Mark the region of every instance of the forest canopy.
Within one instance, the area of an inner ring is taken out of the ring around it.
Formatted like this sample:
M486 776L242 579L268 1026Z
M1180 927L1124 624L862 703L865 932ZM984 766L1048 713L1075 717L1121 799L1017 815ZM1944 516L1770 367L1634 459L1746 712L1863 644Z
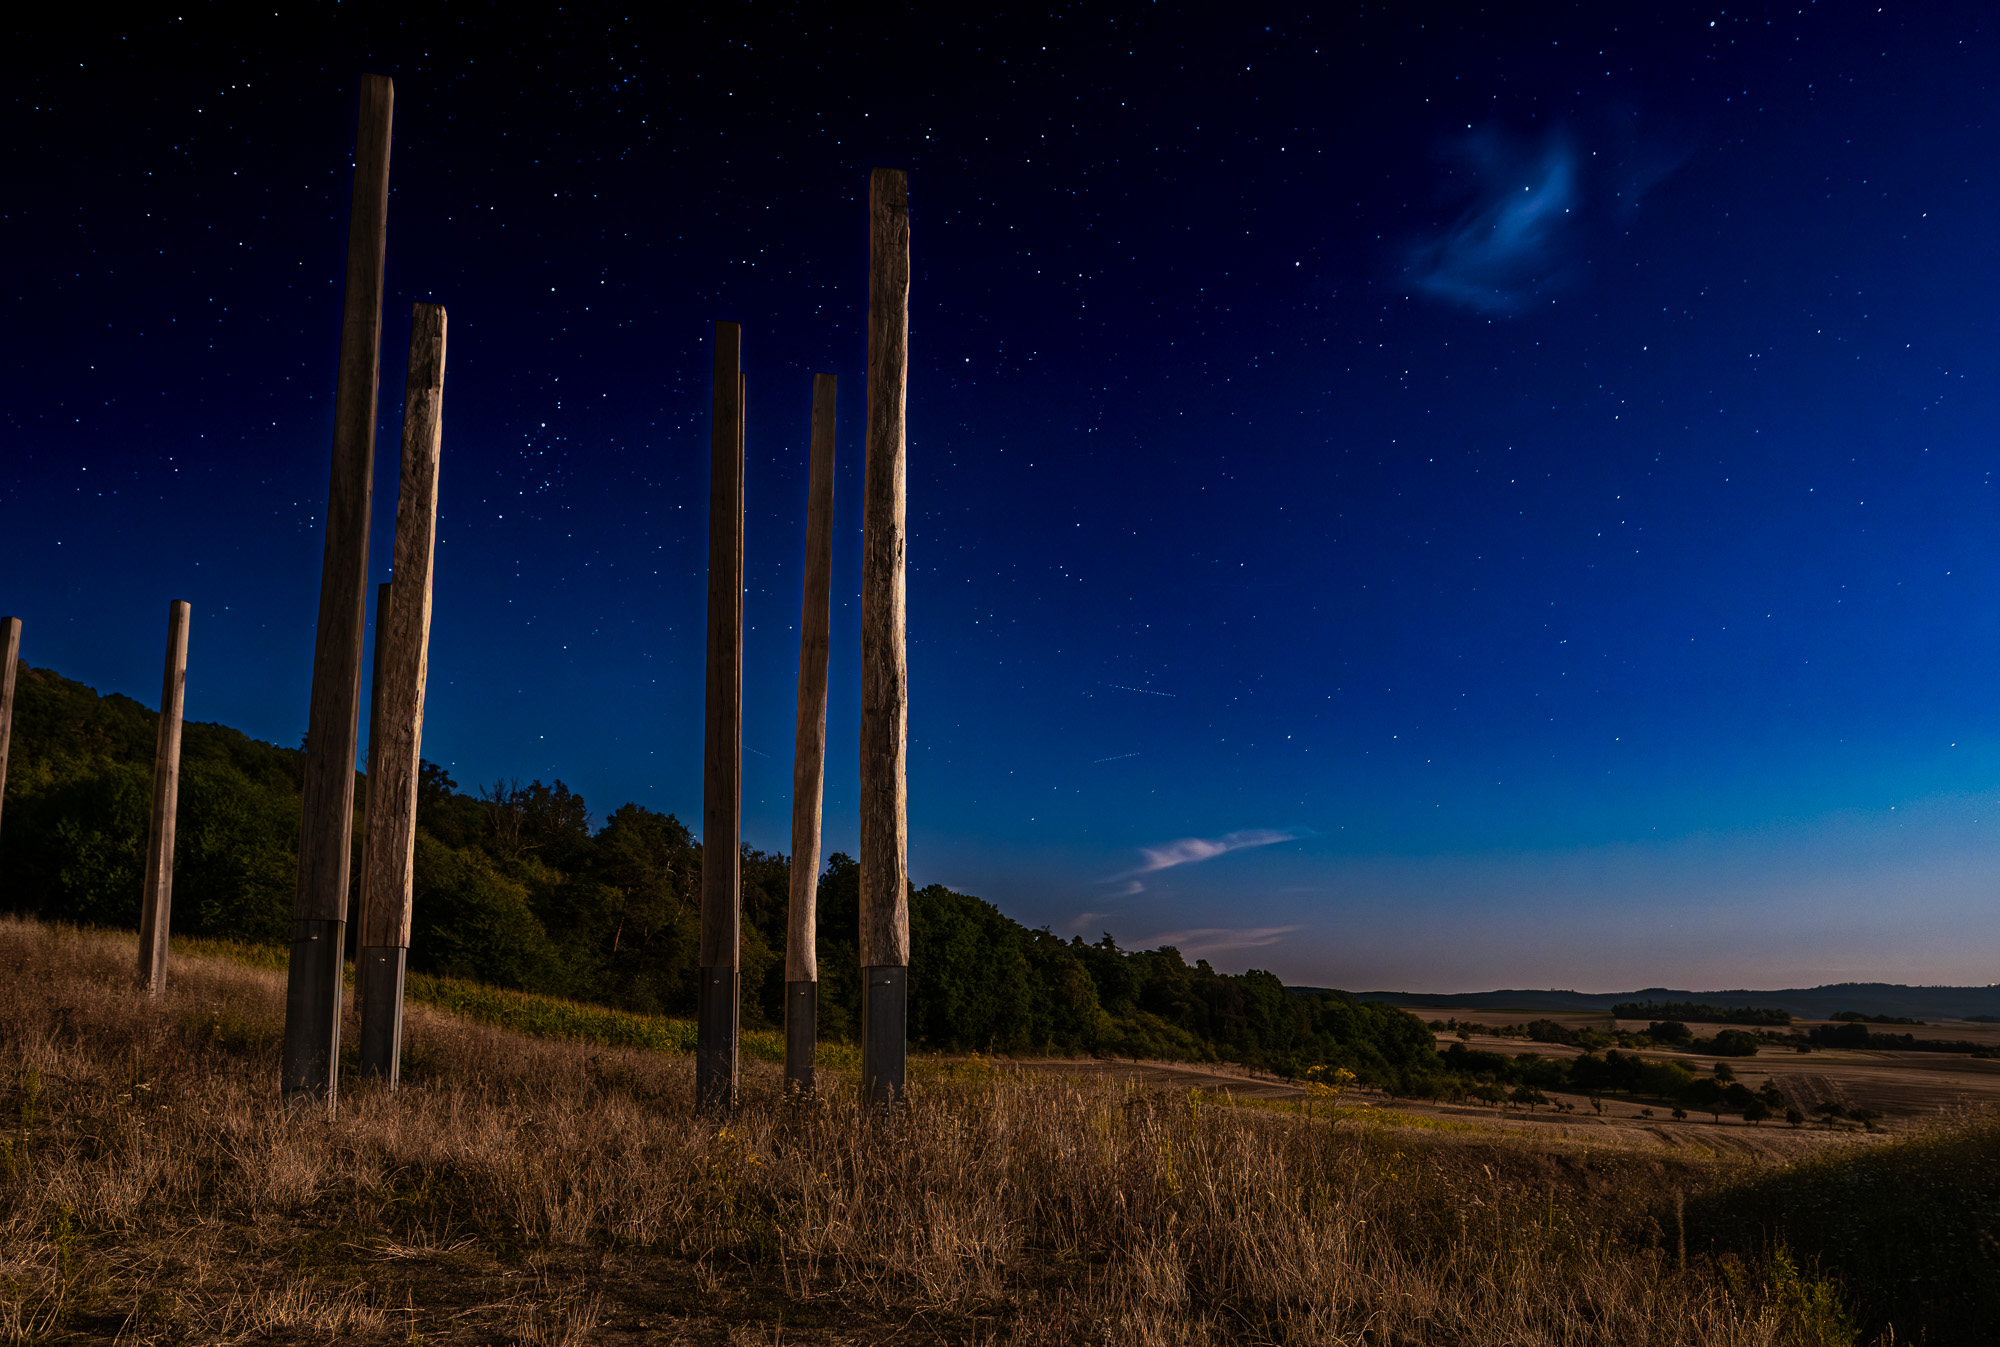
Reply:
M562 781L501 782L468 791L428 761L420 777L411 968L645 1012L690 1015L696 1002L701 844L678 818L627 802L600 818ZM935 884L911 890L910 1038L916 1048L1236 1061L1294 1075L1316 1064L1349 1068L1365 1081L1415 1091L1441 1067L1431 1033L1411 1014L1334 991L1291 991L1269 972L1222 973L1171 948L1124 950L1107 933L1094 943L1023 926L984 900ZM22 665L5 802L0 812L0 903L46 919L136 927L158 716L139 703ZM172 920L175 933L282 945L291 927L303 755L218 724L184 726ZM743 848L741 969L746 1025L775 1025L781 1019L789 858ZM829 858L819 884L820 1029L826 1037L849 1038L859 1017L858 865L838 852ZM356 861L368 799L366 777L356 774Z

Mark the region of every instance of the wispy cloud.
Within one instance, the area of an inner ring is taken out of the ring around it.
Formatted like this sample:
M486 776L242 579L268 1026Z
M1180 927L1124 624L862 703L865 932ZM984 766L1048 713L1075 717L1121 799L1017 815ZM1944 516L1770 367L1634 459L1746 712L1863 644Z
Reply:
M1563 133L1551 133L1537 142L1518 141L1491 131L1473 134L1460 144L1457 155L1476 183L1475 196L1448 229L1419 243L1409 254L1408 270L1415 287L1444 301L1482 311L1509 311L1519 307L1550 279L1560 265L1562 246L1581 202L1580 168L1576 151Z
M1294 840L1302 834L1296 832L1265 829L1252 829L1232 832L1216 838L1183 838L1154 847L1140 849L1145 862L1132 873L1144 874L1208 860L1232 851L1266 846Z
M1260 947L1275 944L1287 935L1302 928L1296 925L1270 927L1230 928L1202 928L1160 933L1149 938L1142 947L1173 946L1187 957L1201 957L1213 952Z
M1119 884L1118 896L1128 897L1144 892L1145 886L1138 877L1181 866L1202 862L1234 851L1271 845L1294 840L1306 834L1301 832L1266 829L1237 830L1216 838L1182 838L1151 847L1140 848L1141 865L1107 877L1104 882Z

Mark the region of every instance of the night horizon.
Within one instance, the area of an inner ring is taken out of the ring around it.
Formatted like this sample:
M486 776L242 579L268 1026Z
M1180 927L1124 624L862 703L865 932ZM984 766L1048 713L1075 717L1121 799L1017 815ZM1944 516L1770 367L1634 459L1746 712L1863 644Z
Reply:
M984 897L1027 925L1352 990L1778 988L1850 981L1990 985L2000 950L2000 718L1982 675L2000 662L1990 389L1991 40L1984 14L1946 7L1913 17L1820 7L1552 20L1423 13L1264 25L1185 11L838 29L782 19L369 24L324 14L230 28L220 18L55 35L17 56L14 324L0 608L24 619L23 660L154 706L167 600L193 603L187 713L291 748L306 729L358 78L396 80L370 585L387 578L410 304L451 312L424 755L469 790L505 778L566 781L600 822L629 799L699 828L712 323L742 322L748 405L744 841L787 851L811 374L840 377L825 852L854 854L867 172L908 170L912 250L909 416L910 877Z

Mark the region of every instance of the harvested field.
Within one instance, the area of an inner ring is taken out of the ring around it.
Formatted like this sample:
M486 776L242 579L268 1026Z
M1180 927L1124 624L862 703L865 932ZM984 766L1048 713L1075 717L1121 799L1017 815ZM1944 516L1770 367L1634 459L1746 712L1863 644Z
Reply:
M1673 1146L1712 1156L1783 1162L1878 1140L1876 1136L1855 1129L1795 1128L1770 1123L1755 1127L1727 1115L1719 1125L1705 1119L1675 1122L1657 1108L1653 1117L1642 1116L1641 1106L1624 1100L1606 1100L1602 1116L1593 1112L1585 1096L1556 1096L1580 1106L1574 1114L1390 1098L1378 1091L1356 1087L1343 1097L1344 1116L1359 1124L1364 1111L1387 1118L1431 1120L1491 1136L1543 1138L1589 1146L1641 1149ZM1096 1076L1164 1088L1207 1090L1246 1102L1288 1105L1303 1109L1306 1091L1287 1082L1223 1066L1196 1066L1167 1062L1109 1062L1066 1059L1036 1059L1010 1063L1025 1072L1065 1077ZM1519 1040L1501 1040L1517 1047Z
M1717 1058L1714 1054L1647 1049L1638 1054L1648 1059L1678 1062L1696 1072L1710 1072L1722 1060L1752 1089L1772 1080L1788 1102L1810 1111L1813 1105L1830 1101L1875 1112L1891 1131L1957 1110L2000 1107L2000 1060L1948 1053L1867 1050L1817 1049L1805 1054L1772 1044L1753 1057ZM1615 1025L1608 1015L1451 1010L1410 1007L1411 1012L1426 1020L1449 1019L1495 1028L1546 1018L1573 1029L1610 1030ZM1917 1036L2000 1046L2000 1025L1942 1019L1922 1026L1870 1026ZM1467 1042L1469 1047L1512 1055L1530 1051L1545 1057L1576 1057L1581 1049L1474 1031ZM1606 1098L1604 1118L1649 1127L1653 1124L1639 1115L1639 1106ZM1730 1027L1755 1031L1769 1026L1703 1024L1692 1027L1705 1036ZM1648 1028L1648 1021L1616 1020L1616 1029L1638 1033ZM1738 1118L1726 1118L1707 1127L1751 1126ZM1797 1020L1792 1027L1807 1031L1828 1021ZM1453 1033L1438 1034L1440 1048L1458 1040Z

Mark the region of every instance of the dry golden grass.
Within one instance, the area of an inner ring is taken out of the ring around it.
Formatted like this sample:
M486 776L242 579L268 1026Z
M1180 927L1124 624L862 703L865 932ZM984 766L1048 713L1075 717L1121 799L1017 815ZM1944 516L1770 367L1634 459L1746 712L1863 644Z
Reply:
M337 1120L286 1115L276 1096L283 974L208 958L177 957L159 1001L132 989L132 937L0 921L0 1261L0 1340L464 1342L822 1342L1608 1344L1817 1344L1849 1340L1811 1285L1677 1254L1670 1195L1716 1182L1715 1163L1665 1152L1537 1146L1501 1137L1339 1126L1115 1081L1042 1078L961 1065L926 1072L903 1110L871 1115L841 1081L806 1106L783 1100L775 1068L746 1062L743 1106L726 1122L695 1118L689 1058L532 1040L412 1006L402 1090L349 1093Z

